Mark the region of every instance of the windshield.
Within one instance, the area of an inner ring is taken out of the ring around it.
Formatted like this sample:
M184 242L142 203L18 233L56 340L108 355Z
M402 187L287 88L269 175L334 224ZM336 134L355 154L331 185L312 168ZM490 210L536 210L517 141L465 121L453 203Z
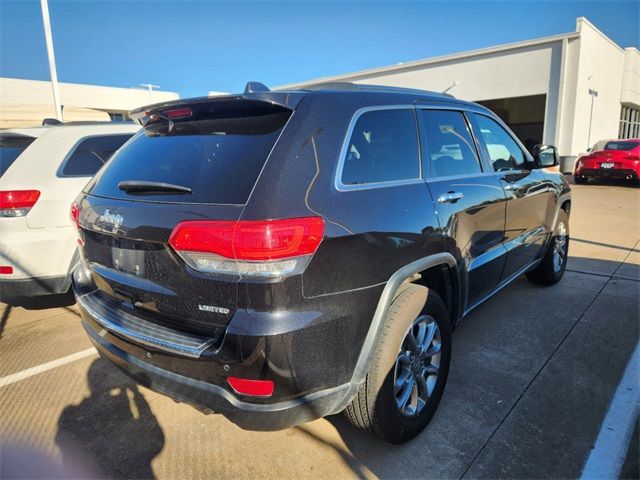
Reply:
M36 138L24 135L12 134L0 134L0 176L1 178L4 174L13 163L22 153Z
M604 150L609 150L628 151L633 149L639 146L640 142L634 141L611 141L606 143Z

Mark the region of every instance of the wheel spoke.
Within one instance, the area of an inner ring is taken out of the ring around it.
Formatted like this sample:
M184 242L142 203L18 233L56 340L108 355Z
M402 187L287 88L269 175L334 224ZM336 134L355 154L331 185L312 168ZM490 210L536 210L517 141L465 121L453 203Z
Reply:
M428 331L425 340L422 345L424 350L427 350L433 341L437 328L437 327L434 321L428 325Z
M407 381L412 374L410 369L408 368L403 368L400 374L396 376L396 379L394 385L396 391L400 390L402 387Z
M438 375L439 371L439 366L437 366L433 364L430 364L425 367L424 371L427 375L428 376L434 375Z
M425 352L424 358L425 357L426 358L431 357L441 352L441 345L439 342L438 344L434 344L430 345L428 349Z
M404 411L406 409L407 403L411 397L414 385L414 377L410 376L405 383L399 393L399 397L397 397L397 404L400 409L400 411Z
M410 330L407 335L406 338L408 345L409 349L415 354L417 353L418 349L418 345L416 339L413 334L412 330Z
M425 344L425 337L427 336L428 330L427 326L425 322L421 322L417 325L418 327L418 331L416 336L415 334L416 342L417 346L420 347L424 348Z
M419 398L423 399L425 403L429 400L429 392L426 380L421 371L415 377L417 385Z

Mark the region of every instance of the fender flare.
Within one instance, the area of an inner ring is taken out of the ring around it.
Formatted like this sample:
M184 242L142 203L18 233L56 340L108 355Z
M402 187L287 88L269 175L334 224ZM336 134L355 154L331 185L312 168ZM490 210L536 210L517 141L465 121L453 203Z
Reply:
M456 271L456 275L459 276L457 264L453 255L447 252L431 255L415 261L403 267L391 275L384 288L379 300L366 337L362 347L352 376L351 383L358 385L364 381L372 355L378 342L378 338L382 328L384 320L393 301L397 296L406 286L405 281L415 274L432 267L440 265L446 265Z

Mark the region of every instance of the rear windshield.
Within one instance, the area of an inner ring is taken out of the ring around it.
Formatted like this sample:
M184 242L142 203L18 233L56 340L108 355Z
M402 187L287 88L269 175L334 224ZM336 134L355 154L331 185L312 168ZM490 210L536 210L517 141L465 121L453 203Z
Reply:
M36 138L24 135L6 134L0 134L0 178L5 173L12 164L20 155Z
M158 122L140 132L116 154L88 187L91 195L143 201L224 204L242 204L246 202L262 168L281 131L291 114L290 110L269 104L237 105L233 108L212 107L204 114L200 111L187 120L177 119L158 126ZM158 182L188 188L192 192L124 192L117 185L124 181Z
M640 143L635 141L610 141L605 145L604 150L611 150L628 151L633 149L637 147Z

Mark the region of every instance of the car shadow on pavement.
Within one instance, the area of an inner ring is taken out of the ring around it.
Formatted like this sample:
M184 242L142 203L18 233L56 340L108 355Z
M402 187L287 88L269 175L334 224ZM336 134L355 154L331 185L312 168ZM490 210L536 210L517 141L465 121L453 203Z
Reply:
M163 449L165 441L164 434L148 403L139 391L137 384L116 369L108 362L100 358L91 363L88 373L88 384L91 392L80 404L68 406L59 417L55 441L60 449L64 468L70 472L74 472L74 466L82 465L85 471L93 472L95 478L155 478L151 462Z

